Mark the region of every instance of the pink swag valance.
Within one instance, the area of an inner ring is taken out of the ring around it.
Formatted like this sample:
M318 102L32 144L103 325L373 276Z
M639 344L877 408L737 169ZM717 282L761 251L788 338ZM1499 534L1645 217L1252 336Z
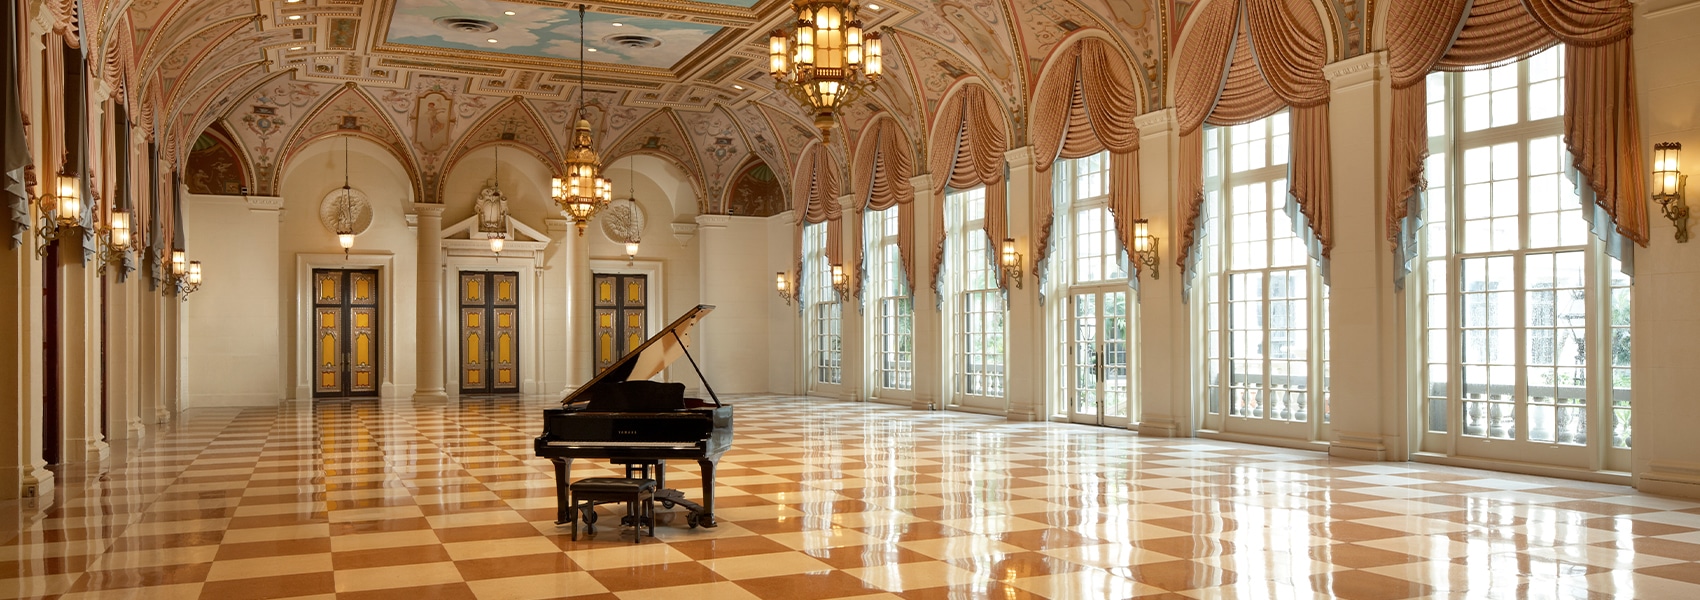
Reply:
M1590 185L1600 208L1613 217L1617 233L1645 247L1648 237L1642 145L1640 137L1631 37L1633 4L1625 0L1400 0L1393 0L1389 9L1388 58L1393 77L1394 95L1391 163L1389 168L1387 236L1397 246L1404 220L1414 209L1410 202L1425 186L1421 165L1427 154L1426 75L1431 70L1457 70L1525 56L1560 42L1565 43L1565 141L1577 169Z
M885 210L894 206L898 207L898 247L906 284L913 290L914 277L912 261L915 247L914 224L915 220L914 189L910 181L914 169L913 150L905 133L896 120L888 115L877 119L874 125L864 132L857 146L854 162L852 192L855 196L854 204L866 210ZM851 219L855 239L861 240L862 219ZM862 243L855 244L857 264L862 264Z
M1055 65L1039 83L1032 122L1036 169L1045 174L1057 158L1079 158L1107 150L1112 153L1110 169L1110 209L1118 236L1124 248L1132 248L1133 221L1139 217L1138 164L1139 132L1132 119L1143 109L1126 61L1110 42L1099 38L1083 38L1058 53L1053 60ZM1049 254L1053 222L1052 177L1037 176L1031 207L1035 229L1033 265L1041 271Z
M792 198L795 205L800 207L794 241L794 258L800 265L803 253L802 242L803 228L809 224L827 222L827 234L825 253L830 264L843 264L840 239L842 234L841 208L838 201L839 180L838 167L829 149L818 142L812 142L802 153L794 175Z
M929 167L936 185L935 191L942 194L947 188L968 189L985 186L985 230L994 252L1007 234L1007 218L1005 208L1007 196L1004 168L1008 140L1002 108L993 93L978 83L970 83L959 88L942 102L932 129L929 159ZM945 238L943 202L937 202L932 235L935 248L931 274L935 293L940 290ZM996 262L992 267L998 270L1000 287L1008 284Z
M1332 249L1331 159L1328 120L1329 86L1321 71L1329 56L1322 18L1309 0L1214 0L1197 9L1191 32L1177 55L1175 105L1181 141L1177 197L1182 224L1176 262L1185 269L1192 257L1203 203L1203 147L1200 127L1206 123L1223 126L1253 121L1290 106L1292 117L1289 192L1296 202L1324 259Z

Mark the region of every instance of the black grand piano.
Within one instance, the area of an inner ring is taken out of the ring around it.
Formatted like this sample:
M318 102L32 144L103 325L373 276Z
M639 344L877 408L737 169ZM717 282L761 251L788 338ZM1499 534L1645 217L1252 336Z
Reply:
M565 398L562 407L545 409L543 434L535 439L536 455L552 460L555 467L559 524L571 523L575 516L569 489L572 460L580 458L600 458L626 464L628 468L653 466L658 486L665 489L664 462L669 459L692 459L700 464L703 496L701 505L685 499L679 490L661 489L655 499L665 504L688 508L687 523L691 526L715 527L713 512L715 467L732 442L733 406L722 405L686 348L694 325L715 308L699 304ZM711 400L684 398L684 384L648 381L682 355L690 360Z

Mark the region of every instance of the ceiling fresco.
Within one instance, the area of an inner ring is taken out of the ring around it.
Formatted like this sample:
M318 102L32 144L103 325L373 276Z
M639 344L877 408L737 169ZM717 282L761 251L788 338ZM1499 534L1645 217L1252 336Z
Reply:
M268 187L299 143L335 131L350 117L417 175L420 201L437 201L439 176L467 149L493 142L528 145L540 155L558 156L582 104L605 162L636 151L670 157L695 179L699 211L721 212L731 179L758 158L782 181L796 171L799 153L821 138L808 115L787 95L776 90L767 72L767 33L794 18L785 0L588 0L584 89L579 86L578 15L573 3L533 0L84 0L85 15L101 26L88 33L92 52L121 72L101 75L126 86L124 97L147 105L129 111L154 128L146 133L163 144L162 153L180 167L203 130L216 123L225 128L258 187ZM1073 38L1089 34L1115 41L1142 86L1143 112L1162 108L1172 47L1199 4L1224 0L898 0L863 6L865 28L885 34L886 72L877 89L846 110L828 146L840 161L866 121L884 112L904 121L918 159L926 156L926 128L947 90L967 78L980 80L997 93L1012 125L1012 145L1025 144L1025 126L1035 83L1050 57ZM1345 58L1363 53L1375 0L1316 0L1333 19L1335 54Z
M542 58L576 60L579 55L579 20L577 11L571 8L480 0L397 0L388 26L387 42L455 50L506 53ZM696 23L590 12L584 18L586 61L660 68L672 67L724 28Z

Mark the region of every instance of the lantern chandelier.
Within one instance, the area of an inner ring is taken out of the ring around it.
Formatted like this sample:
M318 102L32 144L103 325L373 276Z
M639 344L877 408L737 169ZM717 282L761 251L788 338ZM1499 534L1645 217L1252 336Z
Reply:
M580 18L579 97L578 119L576 123L571 150L566 153L564 168L567 179L553 178L551 184L551 196L560 207L563 215L574 220L579 235L583 237L586 226L598 210L607 206L611 201L611 183L600 175L601 164L593 147L589 121L585 118L584 101L585 93L584 58L585 45L584 24L585 6L581 4L578 8Z
M776 30L770 34L770 74L775 80L775 87L792 95L805 109L815 114L815 124L828 140L839 107L874 89L882 73L881 43L879 31L864 33L857 15L860 6L848 0L793 0L793 7L797 18L791 32Z

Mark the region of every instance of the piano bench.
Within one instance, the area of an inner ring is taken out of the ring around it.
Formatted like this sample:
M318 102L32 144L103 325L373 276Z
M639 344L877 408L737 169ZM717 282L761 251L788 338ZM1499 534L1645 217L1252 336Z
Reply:
M595 507L596 503L625 503L627 507L627 517L637 530L634 534L634 543L640 542L643 535L643 520L648 519L648 535L653 538L656 515L654 501L658 486L656 481L652 479L605 477L580 479L569 484L569 493L573 503L571 510L576 513L572 519L572 540L578 541L578 521L585 521L588 535L594 535Z

